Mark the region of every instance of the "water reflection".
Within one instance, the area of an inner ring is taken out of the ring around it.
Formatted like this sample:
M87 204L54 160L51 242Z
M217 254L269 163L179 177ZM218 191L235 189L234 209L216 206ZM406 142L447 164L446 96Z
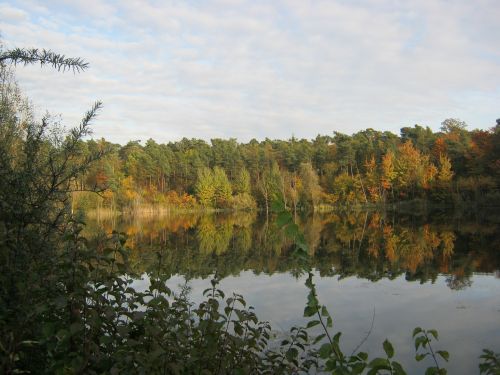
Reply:
M498 219L494 218L473 218L443 213L420 217L384 212L350 212L298 217L298 223L306 239L313 264L321 276L359 277L374 281L384 278L393 279L403 274L407 281L434 282L439 274L445 275L448 287L452 289L462 289L471 285L471 277L474 272L495 273L500 267ZM276 272L288 272L299 275L300 270L291 254L294 245L272 219L266 220L255 213L208 214L193 214L141 219L128 218L89 223L85 231L90 236L102 230L108 232L116 230L128 233L127 245L133 249L131 260L137 272L158 271L158 259L161 259L161 272L167 274L180 274L188 277L208 277L216 272L223 277L230 275L238 275L241 271L250 270L257 274L272 274Z
M439 329L440 347L449 350L452 356L447 366L449 373L477 373L478 358L483 348L497 349L500 344L500 272L500 248L499 217L469 217L454 213L433 213L426 216L403 215L392 212L350 212L298 217L298 222L307 242L315 271L318 294L334 315L335 329L343 332L342 346L349 353L365 336L376 310L374 328L362 349L374 356L382 355L381 343L388 337L398 349L397 357L411 373L423 373L427 363L415 362L411 331L416 326ZM307 291L304 284L305 277L293 255L293 245L272 219L267 220L254 213L204 215L183 215L136 220L132 218L89 223L85 231L90 238L101 232L122 231L128 234L127 245L132 248L131 262L137 273L144 277L136 283L145 287L149 282L147 274L152 272L172 276L167 283L173 288L189 279L192 301L199 302L211 276L216 272L223 277L221 285L225 290L243 294L249 304L255 307L261 319L270 321L275 330L286 332L291 326L307 324L302 316Z

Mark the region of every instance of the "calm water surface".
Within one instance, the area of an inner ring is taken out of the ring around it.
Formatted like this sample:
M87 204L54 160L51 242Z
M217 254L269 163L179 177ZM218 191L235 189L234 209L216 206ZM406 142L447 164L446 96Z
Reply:
M415 326L438 329L440 339L435 347L450 351L451 357L447 367L450 374L478 374L478 358L483 348L500 351L500 238L498 217L465 216L454 213L435 213L425 216L412 216L393 213L357 212L318 215L297 218L309 246L320 301L327 305L334 319L334 331L342 331L342 348L349 354L370 333L360 349L372 355L382 355L382 343L386 337L396 346L396 358L405 365L411 373L420 373L430 362L419 364L413 359L415 353L411 333ZM128 233L128 245L133 249L132 262L136 270L145 276L136 283L139 287L147 285L149 272L159 272L171 276L169 283L174 288L187 282L192 289L191 296L194 301L201 301L201 295L215 272L222 277L221 286L224 291L242 293L250 305L254 306L260 319L270 321L278 336L285 335L291 326L305 323L302 315L307 293L304 275L291 255L293 245L272 220L252 213L207 215L179 215L151 218L124 218L91 222L86 230L90 234L105 231L118 230Z

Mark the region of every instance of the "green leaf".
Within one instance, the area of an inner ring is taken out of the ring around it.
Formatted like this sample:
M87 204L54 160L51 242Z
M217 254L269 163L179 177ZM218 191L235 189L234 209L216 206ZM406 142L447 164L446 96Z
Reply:
M320 321L318 320L312 320L311 322L310 320L306 326L306 328L310 328L320 324Z
M394 372L394 375L406 375L406 373L401 364L395 361L394 360L391 364Z
M364 352L359 352L357 356L362 360L365 361L368 359L368 354Z
M381 368L381 366L385 367L389 367L389 362L384 358L374 358L369 364L368 366L371 368L376 368L374 367Z
M448 361L449 359L449 353L446 351L440 350L439 349L436 353L440 355L445 361Z
M383 343L383 347L385 352L388 357L388 358L392 358L394 355L394 349L391 343L386 339Z
M329 357L332 352L332 348L330 344L329 343L325 343L320 347L319 352L320 358L325 359Z
M235 324L234 329L235 333L239 335L240 336L242 336L244 332L243 327L239 324Z
M358 362L351 366L352 374L361 374L365 368L366 366L366 364L362 362Z
M322 306L321 311L321 316L325 317L330 316L330 315L326 307L327 306Z
M438 339L438 334L437 330L433 329L429 330L427 332L433 335L436 340Z
M413 334L412 337L414 337L418 334L422 332L422 328L418 327L417 327L413 330Z
M333 343L334 341L338 346L340 339L340 338L342 334L342 332L338 332L334 335L333 339Z
M415 350L418 350L421 345L423 345L425 347L428 340L427 340L425 336L420 336L415 339Z
M292 360L297 358L298 356L298 350L295 348L293 347L289 349L286 354L287 359Z
M417 362L418 361L419 362L425 358L428 354L429 353L425 353L423 354L416 354L415 358Z
M315 312L318 311L319 307L318 304L318 300L314 293L312 292L310 292L307 297L308 300L307 305L308 306L315 308Z
M316 308L308 305L308 306L305 307L304 312L304 317L310 317L316 314L317 310Z
M390 370L390 366L388 361L384 358L375 358L368 365L371 369L368 373L368 375L374 375L378 373L378 370Z
M338 370L339 371L343 371L338 369L340 368L337 365L337 361L334 357L330 357L326 362L325 365L325 369L328 371L333 371L330 373L335 374L339 374Z
M326 335L327 334L321 334L319 335L313 340L313 344L315 344L322 340Z

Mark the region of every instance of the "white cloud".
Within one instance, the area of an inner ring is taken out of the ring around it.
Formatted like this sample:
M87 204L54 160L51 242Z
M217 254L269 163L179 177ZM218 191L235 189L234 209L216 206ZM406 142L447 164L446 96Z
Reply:
M3 22L9 21L10 22L24 22L28 20L28 13L21 9L11 6L8 4L0 4L0 20Z
M24 2L1 5L2 35L7 46L39 46L86 58L91 64L91 69L80 75L63 75L36 67L18 68L19 81L37 106L61 114L69 122L75 122L94 99L104 100L105 107L95 127L95 134L118 142L153 137L162 142L185 137L237 137L243 141L254 137L286 138L292 135L311 138L319 133L330 134L334 130L351 133L369 127L397 132L400 127L420 123L437 129L444 118L460 115L474 127L487 127L493 124L500 99L500 27L498 23L500 8L491 0L446 2L432 0L401 2L389 0L347 2L343 1L287 2L242 1L186 2L146 2L131 0L111 3L94 0L68 3L51 2L39 9Z

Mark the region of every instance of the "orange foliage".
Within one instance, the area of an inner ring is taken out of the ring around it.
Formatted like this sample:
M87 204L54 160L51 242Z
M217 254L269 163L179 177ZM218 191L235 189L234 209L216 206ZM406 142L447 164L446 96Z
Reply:
M436 161L437 160L438 160L441 155L446 155L447 151L447 147L446 142L444 137L439 137L441 138L437 138L435 142L432 150L432 154Z
M432 249L436 248L440 245L441 241L439 237L436 232L431 229L430 225L426 224L423 228L423 236L425 241Z
M425 171L423 182L423 188L426 189L430 189L431 185L431 182L433 182L439 171L435 165L431 163L427 167Z
M392 185L392 182L395 177L394 168L394 154L390 151L384 155L382 159L382 171L381 182L384 189L387 190L391 189Z
M397 246L396 242L397 242L395 237L393 234L393 230L391 226L387 225L385 225L383 230L383 234L385 241L385 251L386 257L389 262L394 263L396 259L396 246Z
M373 245L368 247L368 254L374 258L378 258L379 252L379 248L376 246Z
M370 223L369 223L368 227L372 229L375 229L379 227L381 218L379 213L378 212L374 212L371 217Z

